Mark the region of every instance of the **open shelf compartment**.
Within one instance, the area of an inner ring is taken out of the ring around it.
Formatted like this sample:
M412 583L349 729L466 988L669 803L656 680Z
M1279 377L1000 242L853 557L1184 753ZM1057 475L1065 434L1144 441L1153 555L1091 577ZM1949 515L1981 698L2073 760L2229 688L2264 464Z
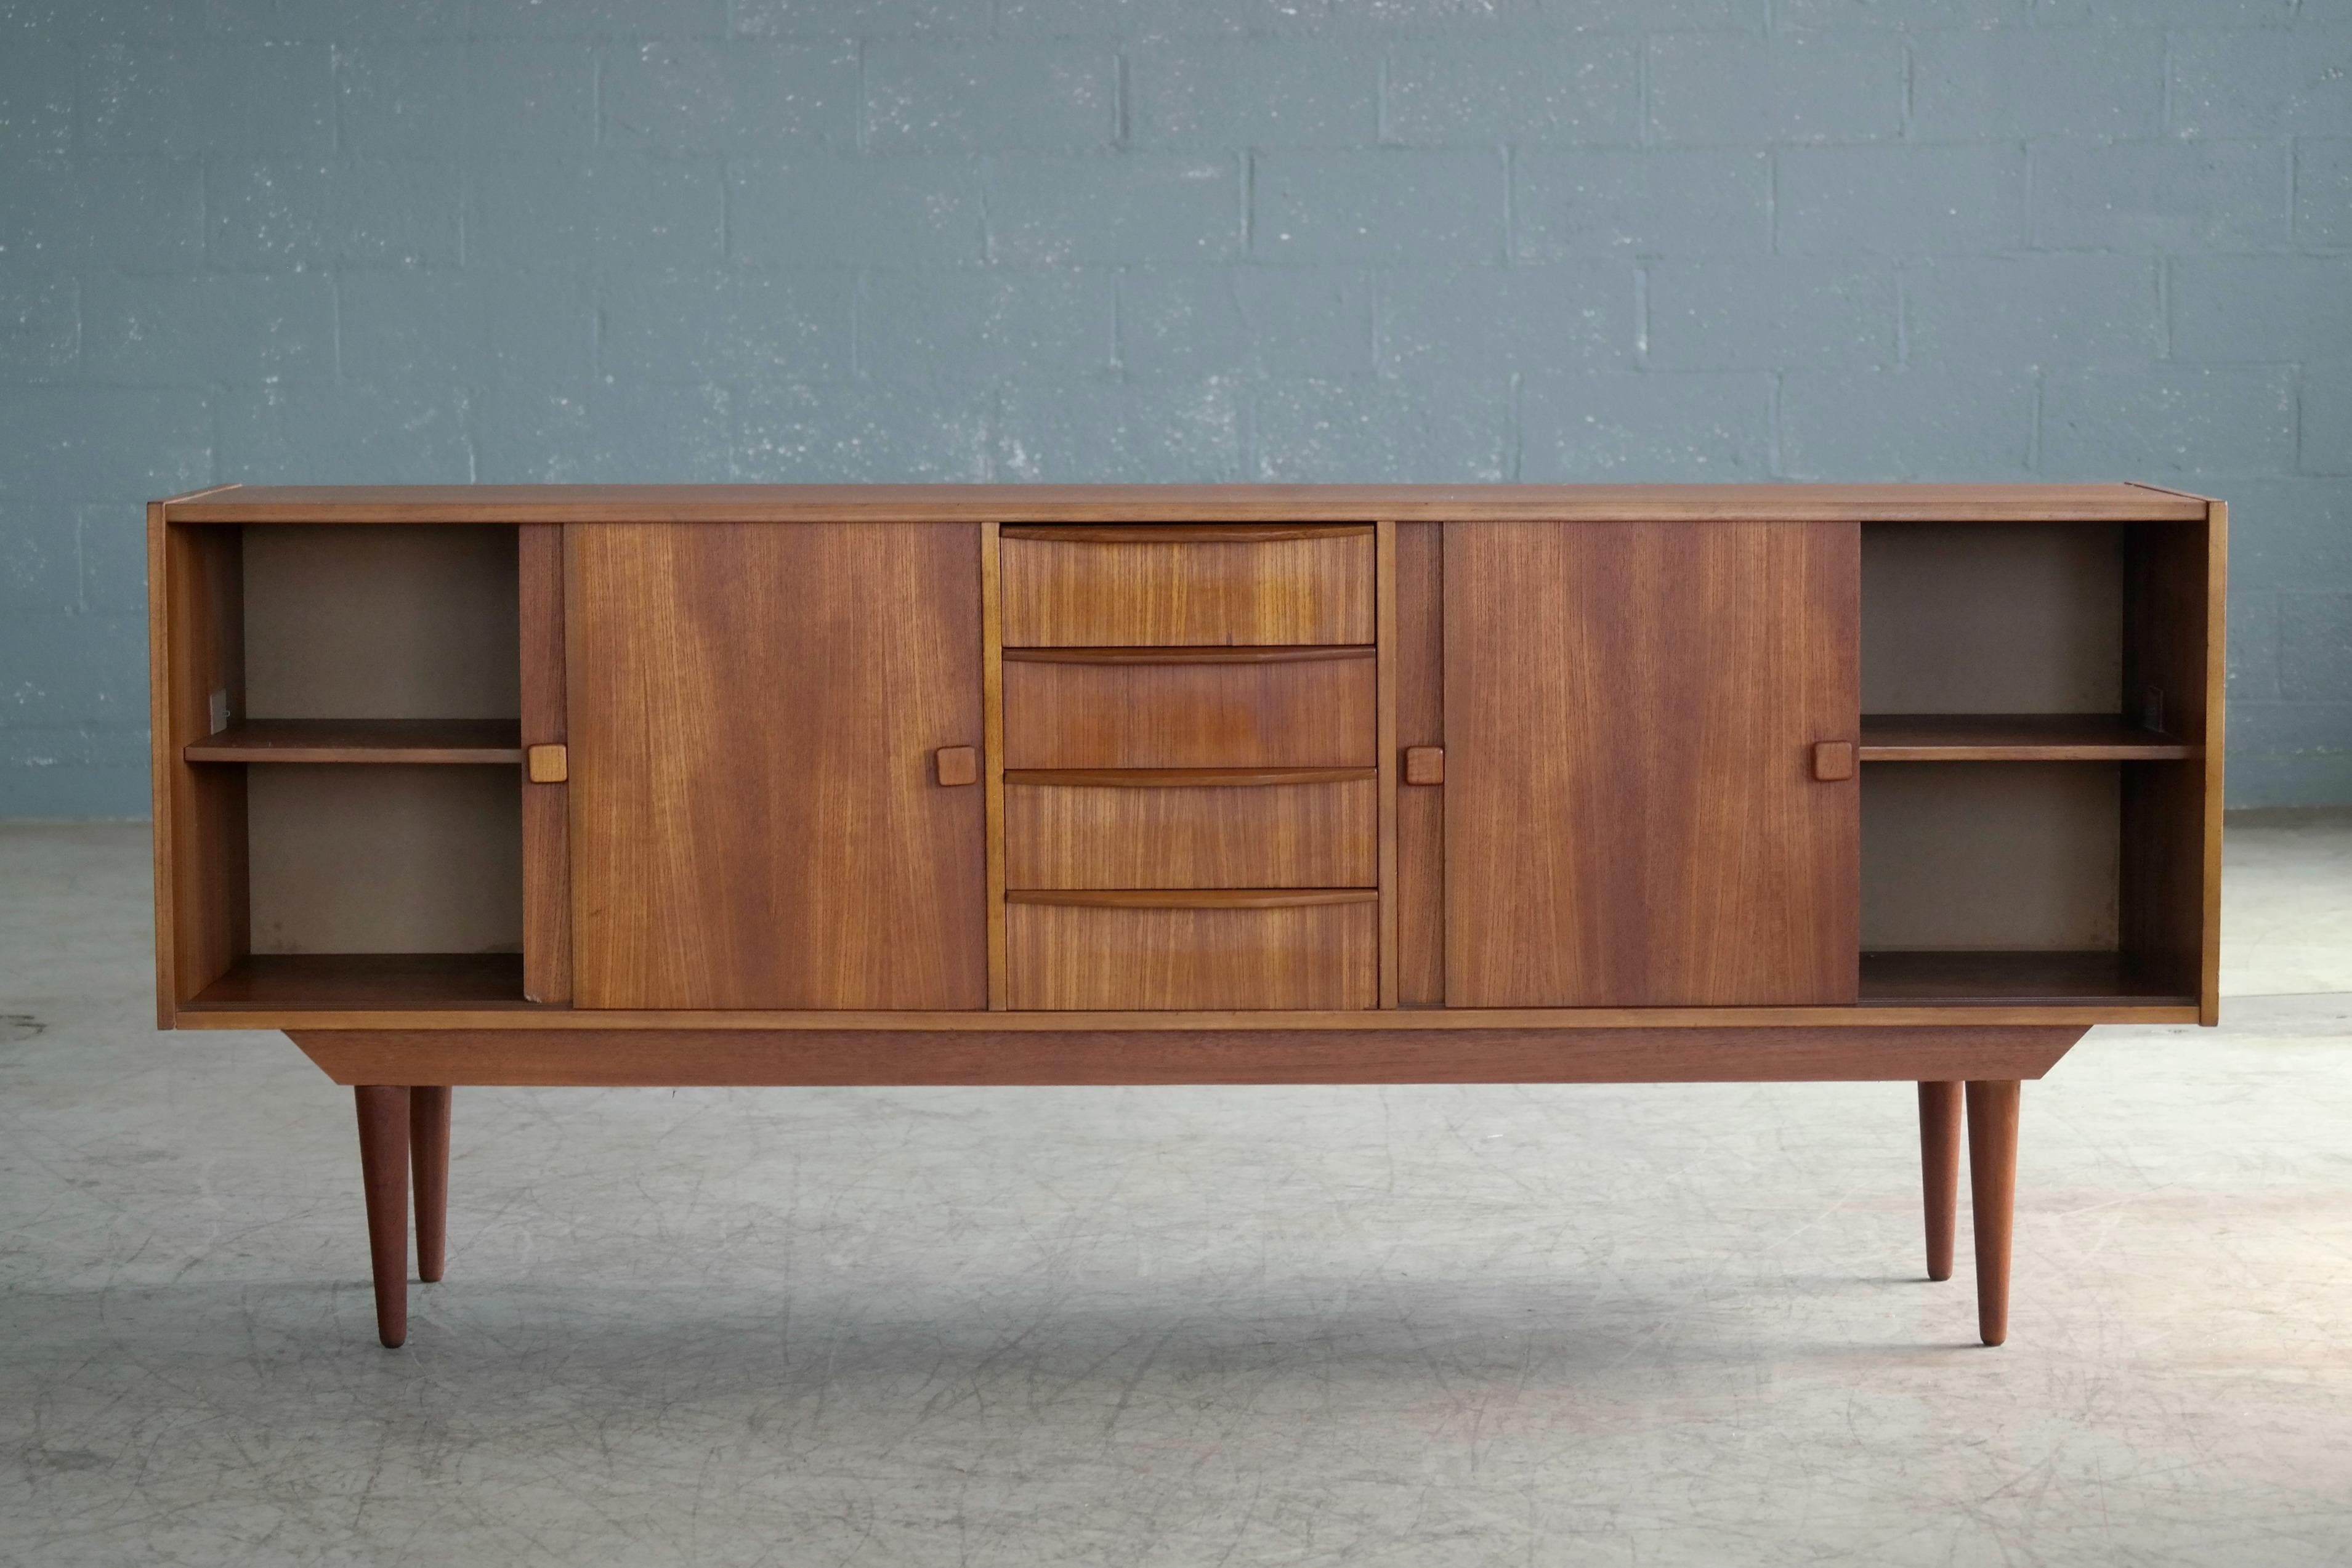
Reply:
M173 992L184 1011L524 1005L518 534L509 525L176 524L166 531L166 567L171 587L174 828L195 873L177 881Z
M1860 1000L1879 1005L2198 1005L2201 988L2209 551L2205 521L1864 525L1862 717L1863 917Z

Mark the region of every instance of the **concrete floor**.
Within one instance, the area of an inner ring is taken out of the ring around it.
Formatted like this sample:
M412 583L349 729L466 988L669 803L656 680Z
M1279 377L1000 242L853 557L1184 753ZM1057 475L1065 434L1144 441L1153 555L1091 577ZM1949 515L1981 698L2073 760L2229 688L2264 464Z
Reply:
M373 1344L351 1101L277 1036L152 1032L145 832L138 827L0 828L0 1563L44 1564L1221 1564L2345 1563L2352 1552L2352 815L2232 823L2226 1028L2097 1031L2026 1098L2012 1341L1997 1352L1975 1344L1965 1225L1959 1279L1922 1281L1914 1121L1908 1086L835 1091L459 1091L448 1282L416 1289L406 1351Z

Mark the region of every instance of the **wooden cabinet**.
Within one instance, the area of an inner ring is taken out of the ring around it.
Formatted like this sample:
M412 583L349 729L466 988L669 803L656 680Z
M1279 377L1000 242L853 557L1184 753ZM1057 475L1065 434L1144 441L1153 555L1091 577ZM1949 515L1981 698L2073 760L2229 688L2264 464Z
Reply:
M2091 1025L2215 1020L2225 507L2146 486L2142 487L221 489L150 507L160 1024L282 1030L359 1099L384 1337L400 1338L406 1233L394 1164L444 1159L451 1084L1367 1083L1851 1079L1918 1081L1930 1268L1948 1270L1963 1103L1974 1127L1982 1331L2004 1332L2008 1186L2020 1079L2042 1076Z

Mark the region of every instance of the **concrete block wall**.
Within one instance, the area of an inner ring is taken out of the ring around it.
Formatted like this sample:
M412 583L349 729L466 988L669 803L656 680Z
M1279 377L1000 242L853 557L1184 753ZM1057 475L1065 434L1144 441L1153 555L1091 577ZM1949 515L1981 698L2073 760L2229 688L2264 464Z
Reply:
M145 811L142 500L215 481L2144 479L2234 502L2232 797L2242 804L2352 801L2352 13L2332 0L0 0L0 816L139 816Z

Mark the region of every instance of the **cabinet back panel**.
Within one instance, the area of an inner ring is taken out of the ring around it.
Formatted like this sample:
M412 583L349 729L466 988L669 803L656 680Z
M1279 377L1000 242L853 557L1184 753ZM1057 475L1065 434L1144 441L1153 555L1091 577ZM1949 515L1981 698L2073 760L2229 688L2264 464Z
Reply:
M2117 947L2120 837L2120 770L2117 764L1989 763L1922 764L1878 763L1864 766L1862 798L1863 946L1864 951L2108 951Z
M2112 524L1884 524L1864 526L1862 549L1862 704L1864 713L2084 713L2120 711L2123 638L2122 530Z
M274 765L247 768L252 952L258 953L463 953L520 951L522 937L520 814L517 773L512 767Z
M517 534L511 526L293 525L248 526L244 532L247 718L514 719L520 712Z

